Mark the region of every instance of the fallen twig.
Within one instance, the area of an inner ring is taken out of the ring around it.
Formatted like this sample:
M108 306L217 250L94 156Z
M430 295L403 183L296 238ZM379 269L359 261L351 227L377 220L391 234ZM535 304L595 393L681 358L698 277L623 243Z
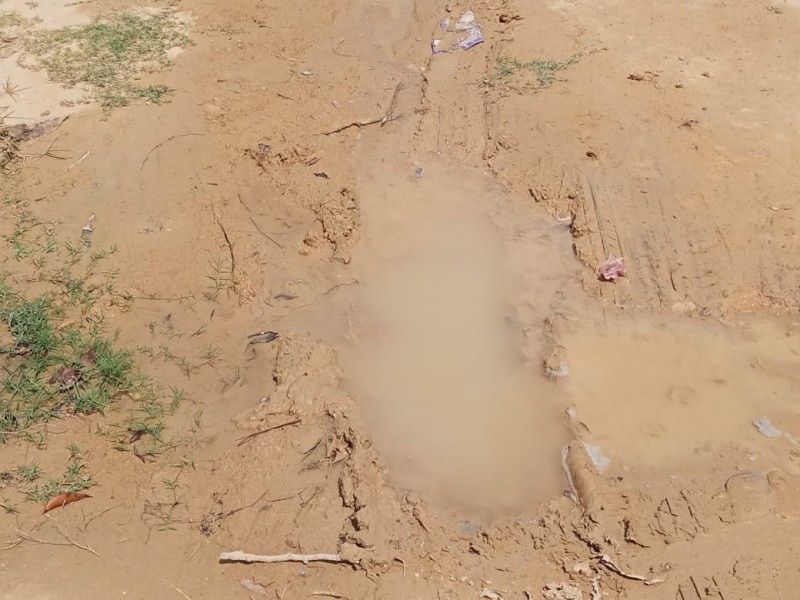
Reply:
M90 155L91 151L87 150L81 158L77 161L73 163L68 167L64 170L64 172L68 172L69 171L73 168L78 165L82 162Z
M348 596L331 591L317 591L312 593L311 592L311 596L323 596L337 599L342 600L351 600Z
M145 156L141 164L140 169L143 169L151 154L169 142L179 138L191 136L202 136L206 134L194 132L190 132L188 133L179 134L171 136L165 140L155 145Z
M65 152L62 150L53 150L53 146L55 145L58 140L57 136L50 144L47 149L44 153L36 154L21 154L19 155L22 159L27 161L32 162L41 158L45 157L49 157L58 160L66 160L72 157L68 156L60 156L54 153L59 152Z
M322 133L327 136L341 132L352 127L362 128L371 125L378 124L382 127L388 122L398 119L403 116L394 114L399 93L405 86L399 82L394 91L389 107L383 116L377 118L364 121L356 121L352 122L330 131Z
M236 280L236 265L233 244L230 239L224 226L214 210L212 204L212 212L214 215L215 220L221 231L229 251L231 263L231 284L235 292L237 287Z
M191 598L185 593L177 587L168 581L162 579L161 581L166 584L173 588L173 589L179 593L187 600L191 600Z
M220 562L268 563L299 562L306 564L310 562L323 562L355 564L350 560L346 559L337 554L297 554L267 555L261 555L249 554L242 551L234 551L222 553L219 558Z
M273 426L263 430L258 431L241 438L237 442L237 447L239 447L245 443L260 435L276 430L295 425L301 422L300 418L295 420L281 424Z
M386 112L381 122L381 128L387 122L394 119L394 110L395 110L399 93L404 87L404 84L401 82L396 85L389 107Z
M5 549L8 549L24 541L36 544L59 546L73 546L91 553L99 557L100 555L87 544L81 544L75 541L66 533L59 528L56 529L66 541L62 542L35 538L29 534L18 529L14 531L19 536L19 541L15 544L6 546Z
M258 232L264 237L277 246L278 248L283 249L283 245L278 242L269 235L262 231L255 221L251 215L250 220L253 224Z
M606 554L596 556L600 564L609 570L625 578L633 580L639 581L649 586L664 583L665 579L656 578L650 579L640 575L625 572Z

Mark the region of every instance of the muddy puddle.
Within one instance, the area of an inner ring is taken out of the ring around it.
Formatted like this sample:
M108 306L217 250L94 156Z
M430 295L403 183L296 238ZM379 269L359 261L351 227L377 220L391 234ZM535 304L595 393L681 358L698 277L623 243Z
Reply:
M607 477L647 470L667 475L705 469L723 451L736 453L745 469L774 463L800 433L800 420L792 410L798 386L795 322L729 321L711 317L660 317L604 311L579 288L567 225L508 198L506 192L485 175L434 157L421 165L401 160L374 160L362 176L360 193L365 232L351 264L359 281L302 318L307 327L336 344L346 387L362 405L374 443L390 469L390 482L399 489L416 491L454 515L479 521L518 514L569 489L561 449L575 437L591 446ZM546 377L542 362L556 348L569 374L564 377ZM752 423L762 416L790 435L766 439Z
M503 191L481 174L430 159L423 165L406 164L398 169L385 162L363 176L361 194L366 235L353 262L364 282L353 294L349 342L339 347L349 387L363 404L377 447L391 467L392 482L398 487L418 491L442 504L480 515L497 515L517 512L563 489L559 454L568 434L563 424L564 396L559 389L541 375L544 319L575 267L569 259L569 235L564 226L546 218L536 219L519 211L513 212Z

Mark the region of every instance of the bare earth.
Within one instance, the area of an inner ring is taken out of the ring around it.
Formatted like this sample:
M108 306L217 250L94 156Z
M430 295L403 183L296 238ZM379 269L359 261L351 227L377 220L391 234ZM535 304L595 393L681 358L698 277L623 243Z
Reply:
M79 237L88 215L95 213L93 245L119 248L110 263L120 274L117 285L134 296L129 310L109 309L110 326L126 347L163 347L200 365L188 373L175 363L136 356L149 376L186 390L192 409L168 422L174 430L188 429L191 412L202 409L202 437L149 462L115 449L97 428L114 415L52 421L46 448L13 439L0 448L0 471L31 461L58 469L72 441L88 451L92 498L43 515L39 504L19 502L19 514L0 514L0 599L282 598L473 599L790 600L799 597L800 431L797 309L800 304L800 120L800 4L794 2L496 0L468 5L410 0L183 0L177 8L191 18L189 46L159 81L177 90L168 105L133 105L104 115L95 106L80 107L57 130L22 147L32 157L55 144L69 159L38 158L2 183L5 195L28 199L33 215ZM456 18L473 9L487 41L467 51L430 55L442 16ZM236 550L266 555L336 553L343 563L243 564L220 561L220 553ZM498 64L507 59L570 61L546 87L525 69L503 74ZM27 80L31 124L62 99L41 76ZM598 282L596 267L610 254L625 257L627 278ZM80 7L81 15L101 14L128 3L99 0ZM766 438L752 424L764 416L786 435ZM247 345L247 335L268 330L281 334L273 343ZM601 474L581 442L610 461ZM569 376L547 378L542 367L559 370L564 360ZM209 294L222 264L228 277ZM10 234L11 216L0 221L0 234ZM287 424L237 444L247 434ZM385 117L387 122L332 130ZM192 457L194 468L180 468L180 457Z

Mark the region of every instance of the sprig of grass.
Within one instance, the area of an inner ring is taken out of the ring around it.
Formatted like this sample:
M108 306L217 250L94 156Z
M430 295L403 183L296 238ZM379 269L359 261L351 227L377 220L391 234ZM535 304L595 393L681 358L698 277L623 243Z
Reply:
M574 56L562 61L545 60L537 59L525 62L515 57L505 55L498 58L498 75L503 78L509 78L519 73L528 72L534 75L538 83L538 87L546 87L552 84L555 79L555 73L571 66L577 62L579 56Z
M17 470L21 479L27 482L31 482L37 479L41 474L41 470L38 464L34 463L24 465L26 464L18 465Z
M95 485L94 481L91 475L86 472L86 466L81 462L77 461L73 461L68 465L67 469L60 478L51 478L42 483L26 489L23 492L27 500L39 503L44 503L53 497L64 492L79 492L90 488Z

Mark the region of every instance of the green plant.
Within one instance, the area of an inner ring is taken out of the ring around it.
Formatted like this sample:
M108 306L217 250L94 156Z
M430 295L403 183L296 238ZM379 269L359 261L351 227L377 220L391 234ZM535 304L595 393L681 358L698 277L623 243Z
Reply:
M151 85L143 88L136 88L133 92L134 96L143 100L157 104L162 103L165 99L173 90L167 86L163 85Z
M37 479L41 473L41 469L36 463L32 463L27 465L19 465L17 470L22 480L27 482L31 482Z
M85 473L85 465L77 461L74 461L69 464L67 470L59 479L53 478L48 479L43 483L24 490L25 495L27 500L39 503L45 503L51 498L63 492L76 492L85 490L90 488L95 485L92 476Z
M539 87L548 87L555 79L555 72L563 70L576 63L578 58L576 55L562 61L542 60L538 59L526 62L524 62L515 57L504 55L498 58L498 75L503 78L509 78L519 73L532 73L535 77Z
M106 108L128 105L133 99L143 99L154 102L161 102L170 90L166 86L156 85L141 87L134 83L139 74L161 69L172 64L171 51L187 45L189 41L184 32L185 26L169 11L147 12L139 10L118 12L97 19L90 24L30 33L25 40L25 50L37 58L40 65L47 70L50 78L69 86L87 83L93 96Z

